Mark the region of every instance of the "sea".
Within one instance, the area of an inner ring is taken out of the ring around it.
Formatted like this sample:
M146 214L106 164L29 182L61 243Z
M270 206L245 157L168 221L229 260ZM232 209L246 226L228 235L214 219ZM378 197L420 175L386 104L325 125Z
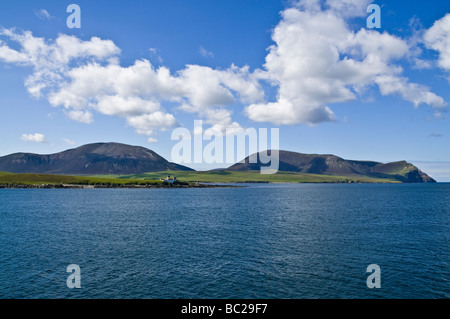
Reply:
M142 299L414 299L450 298L450 183L431 184L235 184L243 187L170 189L0 189L0 298L39 299L71 298ZM368 270L369 265L378 265L379 271ZM369 283L378 282L378 286L369 288ZM79 288L72 288L78 280ZM68 265L77 265L78 271Z

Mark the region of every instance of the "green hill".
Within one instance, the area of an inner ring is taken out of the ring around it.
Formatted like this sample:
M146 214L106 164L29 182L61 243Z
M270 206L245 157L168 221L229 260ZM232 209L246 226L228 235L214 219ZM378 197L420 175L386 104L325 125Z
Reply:
M177 176L182 181L195 181L215 183L256 182L330 183L390 183L394 182L409 183L427 183L436 181L412 164L402 161L387 163L381 163L373 161L364 161L346 160L334 155L307 154L285 151L278 151L279 169L278 173L271 175L260 174L261 167L266 166L260 162L258 153L256 163L249 163L249 157L227 169L198 172L194 171L188 167L169 162L151 150L141 147L115 143L95 143L58 153L49 155L41 155L26 153L18 153L0 157L0 185L19 183L34 185L41 184L84 184L88 185L99 183L116 184L120 185L139 182L155 182L168 174ZM10 173L20 173L15 176Z
M337 156L333 155L305 154L285 151L279 151L278 157L279 161L279 170L283 171L310 174L332 176L344 176L348 178L358 179L365 178L395 180L400 182L411 183L434 182L436 181L413 165L404 161L395 162L386 164L372 161L364 161L346 160ZM243 162L233 165L225 170L230 171L242 172L259 171L261 167L266 166L260 162L258 152L256 163L251 163L248 156Z
M139 146L134 146L117 143L96 143L85 145L58 153L47 155L43 155L27 153L16 153L0 157L0 171L6 171L16 173L60 174L63 175L83 175L106 174L134 174L152 171L181 170L193 170L187 167L173 163L171 163L153 151Z

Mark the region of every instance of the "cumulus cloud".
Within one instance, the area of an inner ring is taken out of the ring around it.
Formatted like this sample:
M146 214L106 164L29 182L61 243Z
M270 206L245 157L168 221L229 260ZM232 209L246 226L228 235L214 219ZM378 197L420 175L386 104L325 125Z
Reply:
M7 63L15 63L19 64L20 63L24 63L28 61L26 55L20 52L14 50L8 47L4 42L0 40L0 59L1 59Z
M436 109L442 109L447 105L443 98L429 91L427 87L419 85L415 83L409 83L407 79L388 75L383 75L378 77L374 80L378 85L380 89L380 92L384 95L396 94L397 93L401 95L403 99L410 102L414 104L415 107L419 107L421 103L430 105Z
M439 109L443 108L446 104L442 98L431 92L428 87L411 82L402 75L403 69L397 62L408 56L410 48L407 41L387 33L363 28L357 31L351 30L346 18L366 14L366 8L371 1L356 0L334 1L307 0L299 2L297 6L283 11L281 22L275 27L272 37L275 44L270 47L263 70L258 74L260 79L266 80L279 89L276 101L265 103L250 104L245 111L250 119L260 122L271 122L277 124L297 124L301 123L313 125L324 121L334 121L336 117L329 105L335 103L352 101L358 99L358 93L363 88L369 86L378 86L383 95L396 94L417 106L423 103Z
M179 88L185 98L179 109L189 113L195 113L204 118L206 123L213 126L209 132L224 133L227 127L241 127L238 123L232 120L232 111L225 108L228 105L234 103L237 99L244 103L248 103L264 100L264 94L256 76L250 72L248 67L239 68L233 65L229 68L225 70L217 70L206 67L195 65L189 65L179 73Z
M92 113L88 111L78 110L68 110L70 111L66 111L67 116L73 120L79 122L87 124L89 124L93 122L93 115Z
M33 134L24 134L20 137L23 141L41 143L46 143L48 142L46 138L43 134L37 133Z
M179 125L174 116L165 110L162 104L166 102L178 104L178 108L183 111L196 114L201 117L216 130L224 130L227 125L240 126L230 118L233 112L229 107L238 103L252 103L264 100L264 93L256 76L250 72L248 67L239 68L233 65L227 69L221 70L195 65L189 65L173 74L164 66L155 68L149 60L138 60L132 65L125 67L120 65L118 57L120 50L113 42L94 37L87 42L72 36L60 35L53 42L33 36L31 32L17 32L13 29L1 29L0 35L20 44L22 48L18 50L13 49L4 42L0 42L0 61L33 67L34 72L26 79L25 84L30 94L36 98L45 96L51 105L64 108L66 114L73 120L85 123L93 123L95 112L106 115L121 117L140 134L152 136L159 130L165 130Z
M173 115L165 113L159 111L149 114L145 114L137 116L128 117L127 122L132 126L136 128L137 133L145 135L152 135L155 133L153 129L158 128L163 130L167 127L173 127L177 125L177 122Z
M215 70L211 68L191 65L173 75L166 66L155 69L149 60L139 60L129 67L123 67L114 62L104 65L97 63L92 63L67 71L68 80L49 94L49 101L52 105L66 108L83 109L89 108L106 115L122 117L126 118L128 124L134 127L139 134L153 135L154 131L168 129L178 124L173 115L164 111L161 102L166 101L179 103L179 109L189 113L193 113L205 118L207 123L217 127L221 124L225 127L228 122L232 123L231 118L232 111L224 108L238 100L246 102L262 100L264 96L257 79L249 71L248 67L240 68L233 66L225 70ZM158 118L158 121L146 121L145 130L135 119L140 117L150 119Z
M446 71L450 71L450 13L449 13L439 20L435 22L433 26L425 32L424 39L425 44L427 48L435 50L439 53L438 66Z
M125 123L153 142L158 131L165 131L180 124L172 113L179 111L194 114L211 126L205 130L211 134L223 133L228 129L241 130L241 125L233 119L236 106L244 107L244 114L253 121L274 123L278 125L311 124L337 120L332 108L332 104L359 100L359 93L375 87L384 95L396 95L416 106L429 105L440 115L445 108L447 102L424 85L412 82L403 74L402 61L414 58L417 66L426 67L419 58L420 52L412 48L419 40L404 39L385 32L355 28L351 18L366 16L369 0L301 0L282 12L281 20L272 33L273 44L268 50L264 65L252 72L248 66L239 67L235 65L222 69L190 64L174 73L165 66L156 67L151 61L143 59L125 67L120 64L119 56L121 51L112 41L93 37L89 40L82 40L74 36L60 34L54 41L34 36L30 31L19 32L14 29L0 29L0 61L30 67L33 71L25 80L26 89L34 98L46 98L52 106L62 108L68 117L81 123L92 123L96 114L123 118ZM439 51L439 66L450 71L450 13L424 33L424 42L428 48ZM267 98L263 89L263 83L272 85L277 91L276 96ZM211 57L212 53L200 46L200 54ZM157 50L149 49L153 56Z
M110 40L103 40L97 37L93 37L88 41L83 41L74 36L70 36L62 34L54 41L47 41L43 38L38 37L34 37L32 33L28 31L22 33L17 32L13 29L0 29L0 35L17 43L21 46L21 50L15 50L11 48L4 42L0 41L0 59L9 63L15 63L20 65L31 66L34 71L31 75L26 78L25 83L29 93L36 98L41 97L42 92L48 89L54 89L64 78L65 73L70 69L70 63L74 62L81 59L92 59L103 61L120 53L120 49Z

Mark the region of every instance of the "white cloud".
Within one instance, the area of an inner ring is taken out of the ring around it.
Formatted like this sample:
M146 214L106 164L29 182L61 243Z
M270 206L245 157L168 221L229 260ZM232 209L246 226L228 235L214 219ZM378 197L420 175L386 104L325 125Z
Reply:
M73 120L79 122L83 123L88 124L92 123L94 121L92 113L88 111L76 110L69 110L71 111L66 111L67 116Z
M161 64L163 63L163 59L158 53L158 49L154 48L149 48L149 50L152 56L155 57L158 63Z
M121 65L119 59L120 49L111 41L94 37L86 41L73 36L61 34L53 41L34 36L30 31L18 32L13 29L0 29L0 61L20 65L30 66L34 71L25 80L26 89L35 98L46 97L52 106L63 108L65 113L73 120L85 123L93 123L95 113L122 118L140 134L147 136L152 142L157 131L169 129L180 124L171 112L176 110L194 114L210 125L209 132L224 132L226 128L241 129L240 124L233 120L234 106L246 105L244 112L251 120L282 125L305 124L313 125L323 122L336 120L331 104L360 100L359 93L377 86L383 95L395 94L416 106L426 104L441 112L446 105L445 101L425 86L411 82L403 73L401 61L413 58L417 67L428 67L427 61L419 60L420 51L412 52L414 44L409 41L384 32L362 28L357 30L348 22L350 18L367 16L366 10L369 0L303 0L282 12L282 19L273 31L272 37L274 44L269 48L263 68L251 72L248 66L240 67L232 65L226 69L218 69L197 65L189 65L173 73L165 66L155 67L149 60L138 60L126 67ZM440 52L440 66L450 70L450 44L449 38L450 14L436 23L426 34L425 39L428 47ZM267 82L278 91L273 100L267 100L261 82ZM201 46L199 53L207 57L213 54ZM151 54L156 55L157 49L149 49ZM13 45L8 42L19 44L19 50Z
M415 15L409 21L409 26L411 30L412 34L407 40L410 49L409 52L409 59L412 64L412 68L420 70L427 69L432 69L433 65L431 61L423 58L421 56L423 53L423 49L422 45L424 41L424 35L425 31L421 22Z
M181 105L180 109L186 112L193 113L197 113L200 117L205 118L205 122L214 126L214 131L222 130L223 134L226 127L235 127L240 125L231 119L232 111L226 108L227 105L234 104L238 100L244 103L250 103L264 100L264 93L256 76L250 72L248 67L239 68L233 65L229 68L225 70L217 70L206 67L195 65L189 65L179 73L179 81L181 94L185 99Z
M425 32L424 39L425 44L427 48L435 50L439 53L438 66L450 72L450 12L442 18L434 23L432 27Z
M46 138L43 134L37 133L33 134L24 134L20 137L23 141L41 143L46 143L48 142Z
M408 79L387 75L383 75L377 77L375 81L378 85L380 89L380 92L384 95L396 94L397 93L401 95L403 99L410 102L414 104L415 107L419 107L420 104L427 104L437 109L443 108L447 105L443 98L429 91L427 87L423 86L413 83L408 83Z
M72 145L77 144L75 142L71 140L66 138L62 138L62 139L65 143L69 145Z
M258 73L259 78L269 81L272 85L278 88L277 100L272 102L251 104L244 110L250 119L260 122L271 122L277 124L308 124L312 125L322 122L336 120L335 116L329 105L335 103L352 101L358 99L357 92L363 91L364 87L378 85L383 95L400 94L401 97L417 106L422 103L438 108L445 106L445 101L424 86L410 82L402 73L404 69L396 62L409 56L409 47L407 41L392 35L362 28L358 31L351 30L346 18L362 15L370 1L358 0L336 1L329 0L325 2L311 1L300 1L296 8L287 9L282 14L282 19L273 32L274 45L270 47L263 70ZM388 86L395 83L394 89Z
M90 108L107 115L125 117L130 125L136 128L138 132L146 132L135 125L136 121L128 119L141 115L150 115L156 112L164 112L159 101L169 101L179 103L181 110L191 113L195 113L204 118L212 125L227 123L231 123L231 111L224 108L238 100L246 102L262 100L264 95L256 77L250 74L248 67L240 68L233 66L226 70L215 70L210 68L193 65L188 66L173 76L166 67L155 68L148 60L139 60L129 67L125 67L112 63L105 65L90 63L82 67L71 69L67 74L69 80L48 95L51 105L77 109ZM160 122L154 129L167 129L172 126L162 126ZM174 125L174 121L163 121L168 125Z
M73 120L85 123L93 123L94 111L105 115L123 117L139 134L152 135L158 130L168 129L178 124L173 115L165 111L161 104L165 101L178 104L180 109L205 118L206 122L217 128L227 125L238 126L231 119L232 110L227 108L237 102L251 103L263 100L264 94L257 77L249 71L248 67L239 68L233 65L224 71L191 64L173 75L168 68L162 66L156 69L148 60L137 60L134 64L127 67L120 66L117 56L120 52L113 42L94 37L87 41L83 41L73 36L61 35L54 41L48 41L42 38L34 37L31 32L18 33L12 29L1 29L0 35L20 44L22 48L16 51L4 43L0 43L0 59L6 62L33 66L34 72L26 79L25 84L30 94L36 98L47 97L51 105L63 107L67 115ZM135 119L146 119L144 127L141 122ZM163 120L161 114L167 115Z
M33 66L35 72L26 79L25 84L30 94L37 98L46 95L53 106L63 106L67 115L73 120L85 123L93 123L93 110L106 115L130 118L129 123L135 123L135 116L146 115L150 118L158 118L160 109L159 101L152 97L152 93L159 98L172 99L174 85L168 69L162 68L155 71L148 61L137 61L134 65L127 68L119 66L116 57L120 51L112 41L104 40L94 37L88 41L83 41L73 36L61 35L53 42L35 37L29 32L17 33L13 30L1 29L0 34L22 45L22 50L14 50L7 46L4 42L0 42L0 59L8 63L14 63ZM169 120L156 123L154 129L164 129L163 124L173 125L174 121ZM149 132L151 123L147 120L145 132ZM71 67L71 62L76 60L80 66ZM140 125L136 131L144 132Z
M84 66L69 70L67 74L68 80L57 89L49 94L49 102L55 106L62 106L67 109L81 109L90 108L107 115L124 117L131 126L135 127L140 134L157 129L169 129L176 121L163 121L167 126L159 124L152 129L142 130L133 119L140 115L151 115L157 112L164 112L159 102L164 100L179 103L180 109L206 118L207 122L213 125L231 122L231 111L223 108L238 101L253 101L262 100L264 95L256 78L250 74L248 67L240 68L233 66L226 70L215 70L210 68L190 65L173 76L166 67L155 68L148 60L141 60L126 68L114 63L106 65L91 63ZM203 80L208 77L208 81Z
M20 44L21 50L15 50L6 45L4 42L0 42L0 59L8 63L13 63L32 66L35 71L25 80L25 84L30 94L36 98L40 98L43 91L52 89L59 85L70 68L69 64L75 60L85 60L91 58L100 61L105 61L109 58L113 57L120 53L120 49L110 40L103 40L97 37L93 37L88 41L83 41L73 36L63 35L59 35L55 41L47 41L43 38L35 37L28 30L20 34L13 29L0 29L0 30L0 35L13 41Z
M28 59L26 55L22 53L12 49L7 46L4 42L0 40L0 59L6 62L7 63L24 63L28 62Z
M96 108L99 112L107 115L116 116L129 116L136 115L144 113L152 113L159 110L160 106L158 102L154 101L144 100L141 98L132 96L127 98L120 96L117 95L113 96L105 96L98 101Z
M333 13L346 17L358 17L367 16L367 8L370 3L374 2L374 0L326 0L326 7L330 8Z
M200 46L199 51L200 55L206 58L213 58L214 56L214 54L210 51L206 50L203 46Z
M51 20L55 18L45 9L35 10L35 14L39 19L44 20Z
M155 130L164 130L178 125L178 124L175 118L172 114L165 113L158 111L153 113L136 116L131 116L127 118L127 123L131 126L135 128L138 134L150 136L155 135Z

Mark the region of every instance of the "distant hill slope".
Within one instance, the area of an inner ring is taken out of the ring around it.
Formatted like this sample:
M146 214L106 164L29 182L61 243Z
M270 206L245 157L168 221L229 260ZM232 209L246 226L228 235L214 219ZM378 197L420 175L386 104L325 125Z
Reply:
M6 171L14 173L66 174L77 175L127 174L138 174L148 172L154 172L171 170L174 171L193 171L190 168L170 162L152 151L143 147L116 143L96 143L82 146L54 154L46 155L42 155L27 153L17 153L5 156L0 158L0 171Z
M422 183L437 182L412 164L402 161L384 164L379 162L346 160L334 155L303 154L294 152L284 151L279 151L279 171L297 172L313 174L328 175L351 176L362 176L376 178L388 178L397 180L402 182L411 183L415 182ZM260 166L268 166L259 162L259 153L257 163L249 163L249 157L246 158L244 163L238 163L225 170L229 171L247 171L260 170Z

